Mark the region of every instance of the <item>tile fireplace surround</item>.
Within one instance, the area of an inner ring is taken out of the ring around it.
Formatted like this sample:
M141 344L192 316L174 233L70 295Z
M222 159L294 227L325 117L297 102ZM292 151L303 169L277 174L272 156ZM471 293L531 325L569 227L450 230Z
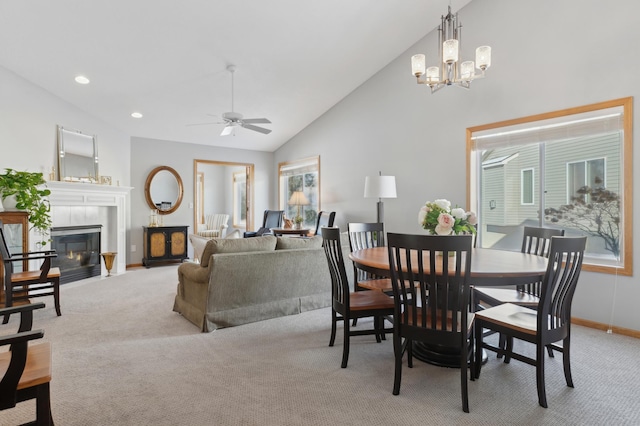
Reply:
M131 187L49 181L46 186L51 192L49 199L51 207L51 216L54 227L85 225L102 225L101 251L114 251L118 253L115 259L112 274L120 274L126 272L126 240L127 206ZM102 275L106 275L107 271L102 263ZM30 236L30 241L35 241L33 236Z

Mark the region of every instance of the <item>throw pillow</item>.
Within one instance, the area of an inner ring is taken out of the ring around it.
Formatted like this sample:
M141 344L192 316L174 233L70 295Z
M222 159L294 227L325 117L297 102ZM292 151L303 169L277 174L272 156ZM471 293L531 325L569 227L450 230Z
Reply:
M264 236L260 237L235 239L213 239L208 241L204 249L200 263L202 267L208 267L210 257L214 254L223 253L237 253L248 252L271 251L275 250L276 242L276 237L272 236Z
M309 238L301 238L281 237L277 237L276 250L289 249L321 248L323 240L320 235Z

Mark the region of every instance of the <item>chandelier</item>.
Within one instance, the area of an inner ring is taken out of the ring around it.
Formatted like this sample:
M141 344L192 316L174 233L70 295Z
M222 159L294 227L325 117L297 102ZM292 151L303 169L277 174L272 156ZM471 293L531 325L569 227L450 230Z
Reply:
M417 84L427 84L433 93L445 86L456 85L466 88L470 87L471 81L478 78L484 78L485 70L491 66L491 46L481 46L476 49L476 60L460 62L459 57L461 46L461 30L462 26L458 21L457 12L454 16L451 11L451 6L449 6L447 15L441 17L441 24L438 28L439 59L442 66L442 74L439 66L431 66L427 68L424 54L417 54L411 57L413 75L417 78ZM480 72L476 73L476 67Z

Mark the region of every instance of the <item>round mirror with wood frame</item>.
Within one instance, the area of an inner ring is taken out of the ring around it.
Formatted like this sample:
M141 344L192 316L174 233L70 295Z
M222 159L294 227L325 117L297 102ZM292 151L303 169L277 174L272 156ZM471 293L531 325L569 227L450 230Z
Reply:
M159 214L164 215L172 213L180 206L183 196L183 183L179 174L172 168L168 166L158 166L150 172L146 180L145 187L145 197L150 208L157 209Z

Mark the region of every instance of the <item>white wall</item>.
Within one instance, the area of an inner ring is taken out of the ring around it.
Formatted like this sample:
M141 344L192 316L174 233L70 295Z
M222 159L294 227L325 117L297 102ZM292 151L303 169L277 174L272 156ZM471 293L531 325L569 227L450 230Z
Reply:
M80 130L84 133L97 135L99 160L99 171L101 175L112 176L114 185L119 181L122 186L127 186L129 182L130 163L129 148L129 137L125 134L68 103L0 66L0 144L2 151L0 158L0 170L7 168L37 172L43 172L47 179L53 165L57 170L56 147L56 125Z
M149 173L156 167L162 165L169 166L176 170L182 179L184 192L181 206L174 213L163 216L164 225L189 225L189 233L194 233L194 159L246 163L255 164L254 189L254 223L256 227L261 223L263 210L275 207L275 202L270 206L270 200L277 198L270 180L274 173L273 153L214 147L203 145L134 137L131 140L131 184L134 188L131 192L131 225L129 239L130 245L136 245L136 251L128 253L127 264L140 264L143 256L143 235L142 226L148 225L150 209L146 202L144 194L144 184ZM189 257L193 258L192 250L189 245Z
M417 52L435 59L437 34L432 32L275 152L275 163L319 154L321 158L321 209L337 211L337 223L344 229L348 221L375 221L375 200L363 198L364 177L379 172L397 176L398 199L385 200L386 231L414 233L421 231L417 222L417 211L425 201L445 197L460 205L466 204L466 172L465 131L468 127L634 95L640 88L635 72L640 67L640 54L630 46L640 35L635 16L637 5L633 0L606 2L595 0L579 0L520 2L505 0L475 0L460 11L459 18L464 25L463 58L472 58L476 46L487 44L493 47L493 62L485 79L474 82L470 91L451 86L431 95L426 87L417 85L410 71L410 57ZM636 308L640 295L640 287L635 278L585 272L581 277L573 305L573 316L640 331L640 310ZM636 225L633 235L635 243L634 263L636 271L640 254L640 227ZM640 178L637 172L634 177L634 199L639 200ZM640 164L640 153L636 150L633 164ZM633 202L637 218L640 206ZM637 112L633 122L639 123Z

